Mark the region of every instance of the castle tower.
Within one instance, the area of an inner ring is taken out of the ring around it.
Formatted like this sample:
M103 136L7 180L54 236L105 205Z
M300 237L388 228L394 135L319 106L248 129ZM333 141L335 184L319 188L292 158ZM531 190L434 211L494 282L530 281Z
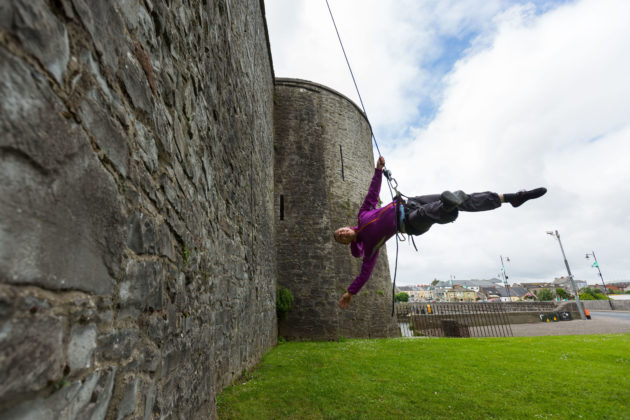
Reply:
M295 300L286 320L280 322L278 335L293 339L312 339L327 340L342 337L390 337L399 335L398 327L391 315L391 297L392 289L386 250L382 247L379 259L370 279L353 301L350 310L342 311L337 306L337 301L359 272L362 260L352 257L347 246L336 243L332 234L337 227L357 224L357 212L365 196L374 172L375 160L373 155L370 126L363 112L346 97L327 87L303 80L289 79L276 79L274 105L275 205L278 283L291 291Z

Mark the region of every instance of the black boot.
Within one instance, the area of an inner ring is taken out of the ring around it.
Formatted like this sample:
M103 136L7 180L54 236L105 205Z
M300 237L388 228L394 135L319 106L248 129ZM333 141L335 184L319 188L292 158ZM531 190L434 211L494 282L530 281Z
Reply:
M510 203L514 207L518 207L528 200L533 199L539 198L547 192L547 188L542 187L531 190L522 190L516 193L509 193L503 195L504 201Z
M448 212L452 211L464 202L469 197L463 191L459 190L454 192L448 191L444 191L441 195L441 200L443 204L443 209Z

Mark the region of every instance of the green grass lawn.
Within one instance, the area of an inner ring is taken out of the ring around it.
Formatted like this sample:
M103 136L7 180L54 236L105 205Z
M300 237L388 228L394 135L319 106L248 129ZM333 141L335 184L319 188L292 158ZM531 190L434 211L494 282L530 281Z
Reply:
M484 419L488 418L549 419L630 419L630 334L610 335L452 339L446 338L412 339L350 340L339 342L292 342L281 344L265 355L255 371L246 375L217 397L219 419L378 419L451 418Z

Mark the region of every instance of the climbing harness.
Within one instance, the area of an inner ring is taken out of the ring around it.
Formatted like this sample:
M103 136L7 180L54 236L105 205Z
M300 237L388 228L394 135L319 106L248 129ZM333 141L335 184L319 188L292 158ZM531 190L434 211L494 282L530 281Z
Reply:
M392 317L394 316L395 310L395 295L397 268L399 249L398 243L406 240L402 231L400 223L405 221L399 220L400 206L404 206L403 194L398 191L398 183L392 176L391 171L387 169L383 169L383 173L386 177L392 200L396 202L396 211L395 215L396 219L396 250L395 265L392 289ZM331 9L328 0L326 0L326 4L344 56L351 76L363 111L370 127L371 136L379 156L382 156L368 117L361 95L342 41ZM414 241L410 235L414 248L418 251Z

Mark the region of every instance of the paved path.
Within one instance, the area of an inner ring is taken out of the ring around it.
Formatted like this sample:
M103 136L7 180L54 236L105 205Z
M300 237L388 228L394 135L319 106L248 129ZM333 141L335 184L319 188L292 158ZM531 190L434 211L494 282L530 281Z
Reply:
M591 320L579 320L552 322L547 323L515 324L511 325L513 336L533 336L556 335L600 334L623 333L630 333L630 311L599 311L595 312L591 311Z

